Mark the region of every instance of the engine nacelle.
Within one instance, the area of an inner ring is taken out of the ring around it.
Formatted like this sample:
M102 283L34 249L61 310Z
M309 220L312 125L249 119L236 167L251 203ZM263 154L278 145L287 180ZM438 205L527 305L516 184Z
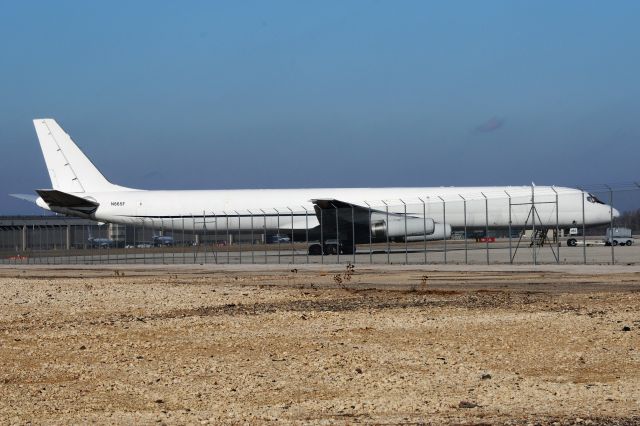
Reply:
M404 236L417 235L422 236L426 234L428 235L433 233L435 229L435 222L431 219L416 218L414 217L408 218L394 216L389 218L388 223L386 217L374 216L372 214L371 229L372 235L377 239L383 240L387 238L406 237Z
M452 233L451 226L448 224L436 223L434 232L430 234L426 235L421 235L407 236L407 242L421 241L428 240L426 241L437 240L442 240L450 238Z

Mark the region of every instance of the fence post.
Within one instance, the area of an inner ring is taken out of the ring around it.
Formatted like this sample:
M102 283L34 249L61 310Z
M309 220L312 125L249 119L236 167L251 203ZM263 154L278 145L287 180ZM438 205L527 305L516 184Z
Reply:
M85 229L85 225L83 224L81 225L80 225L82 230L81 235L82 233L81 239L82 237L82 246L80 247L82 251L82 264L86 264L86 250ZM32 225L32 232L35 231L35 225ZM33 245L35 245L35 241L33 241L32 244L32 253L33 251ZM125 252L125 258L127 256ZM127 262L125 259L125 264Z
M583 249L583 263L587 265L586 248L586 237L585 210L585 194L584 190L581 189L582 201L582 227Z
M305 243L306 247L305 252L306 250L306 262L308 265L309 261L309 247L308 218L308 212L306 207L305 206L301 206L302 208L305 212Z
M249 209L247 210L250 216L251 238L251 264L255 264L254 245L255 241L254 236L254 215Z
M509 256L510 264L513 264L512 249L512 201L511 196L505 189L504 193L505 192L508 198L509 208L509 219L508 223L509 241Z
M20 237L18 233L19 229L17 225L13 225L10 227L10 231L12 236L13 243L12 252L14 253L12 257L13 257L14 264L18 264L21 253L20 247L21 245L19 242ZM55 262L55 256L54 258L54 264Z
M336 263L339 264L340 262L340 249L341 243L339 235L339 210L332 202L332 206L333 206L335 210L336 230L337 249L336 250Z
M486 260L488 266L490 264L489 251L489 245L488 234L489 230L488 213L488 199L482 191L481 194L484 197L485 201L485 236L486 256Z
M78 256L76 248L77 248L75 243L76 239L77 225L70 225L71 233L70 231L71 245L71 250L73 250L68 253L68 262L71 263L71 257L72 259L71 253L73 252L74 254L73 259L74 259L73 263L78 264ZM29 261L27 257L27 259L27 264ZM126 227L125 229L125 235L126 233ZM126 238L125 236L125 240L126 242Z
M460 194L458 194L459 196L463 201L463 205L464 227L464 237L465 243L464 241L465 257L465 264L468 264L468 252L467 221L467 210L466 199Z
M532 231L533 243L532 247L533 249L532 253L533 257L533 264L537 266L537 252L536 229L536 224L535 220L537 212L535 205L535 185L531 184L531 198L532 208L531 212L532 222Z
M325 211L321 208L317 210L320 212L320 234L321 254L321 264L324 264L324 246L325 248L324 241L323 218L323 211Z
M280 229L280 212L275 207L274 210L276 212L277 216L277 234L278 258L278 264L282 263L281 262L281 248L280 233L279 235Z
M162 259L162 263L165 264L166 264L165 259L165 250L163 246L162 242L160 242L159 247L161 251ZM161 236L164 236L164 219L162 218L160 218L161 222L161 233L160 231ZM155 246L155 241L154 244Z
M21 245L22 247L22 251L25 252L27 251L27 227L25 223L22 227L21 233L22 241ZM68 245L67 250L71 249L70 248Z
M230 258L231 242L229 226L229 217L226 211L222 211L226 219L226 240L225 245L227 253L227 264L231 263L230 262Z
M553 191L555 195L556 213L556 228L555 235L556 251L557 249L556 256L556 263L559 264L560 260L560 246L561 246L559 238L559 197L557 192L555 188L552 186L551 188Z
M106 247L107 255L107 260L106 265L110 264L110 257L111 241L111 237L109 234L109 229L112 225L110 223L106 223L105 232L106 233L105 237L107 241ZM54 257L54 265L56 261L56 257ZM55 231L55 227L54 226L53 231ZM55 245L54 248L55 250Z
M294 215L293 210L289 207L286 208L290 211L291 219L291 232L290 245L292 253L292 264L295 264L295 257L294 236Z
M142 247L143 253L143 264L146 264L146 248L144 247L146 243L145 240L146 239L145 234L145 218L143 218L142 221L142 235L143 243L140 245L144 246Z
M267 261L267 236L266 232L267 232L266 212L262 209L260 209L263 215L263 236L264 256L264 262L266 265Z
M218 227L218 223L217 216L213 210L211 213L213 215L214 223L214 241L212 247L213 254L214 256L214 261L216 265L218 262L217 256L218 252L217 250L218 246L217 235Z
M401 199L398 200L403 204L404 214L404 232L405 252L405 264L408 264L408 251L407 230L407 212L406 203Z
M44 236L44 249L42 253L43 257L43 261L46 261L47 266L50 262L48 254L49 248L49 227L48 223L45 223ZM95 256L92 256L92 264L95 260Z
M197 261L197 254L199 250L199 238L197 238L195 222L195 217L192 213L192 227L193 239L191 243L193 248L193 263L195 264Z
M368 223L369 243L369 252L370 264L374 263L373 262L372 255L372 243L371 214L371 207L369 203L365 201L364 200L364 204L366 204L368 209Z
M172 263L175 264L175 247L176 243L175 236L175 228L174 219L172 216L171 221L171 235L173 240L172 251ZM135 236L135 232L134 230L134 234Z
M186 227L185 225L184 216L181 216L182 228L182 248L181 252L182 256L181 264L186 264L186 256L187 252L185 244Z
M352 226L352 259L354 265L356 262L356 249L355 228L355 220L354 207L355 206L351 205L351 212L352 222L351 220Z
M204 263L206 266L207 262L207 230L206 217L206 213L203 209L203 238L204 258Z
M384 205L385 205L386 215L386 232L387 252L387 264L390 264L390 249L389 228L389 211L388 204L383 200L381 200Z
M39 263L42 264L43 262L43 243L42 238L43 234L42 227L43 226L39 225L39 233L38 231L39 237ZM89 254L91 260L92 259L91 254L92 256L91 250ZM89 240L85 240L85 245L86 243Z
M447 248L446 227L446 204L444 199L440 196L437 197L442 201L443 211L443 218L444 238L444 264L447 264Z
M422 204L423 208L423 241L424 261L425 266L427 263L427 243L426 222L426 205L424 200L420 197L418 197L418 198Z
M238 242L239 256L239 263L242 264L242 253L241 234L240 214L237 210L233 210L236 214L238 221L238 239L237 244Z
M611 187L607 185L604 186L609 190L609 196L610 218L610 227L609 225L610 230L611 254L611 265L615 264L615 247L613 243L613 192Z

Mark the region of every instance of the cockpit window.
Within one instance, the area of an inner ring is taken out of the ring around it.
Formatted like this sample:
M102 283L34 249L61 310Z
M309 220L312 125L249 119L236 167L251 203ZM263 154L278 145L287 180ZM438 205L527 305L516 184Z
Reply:
M589 193L586 199L588 201L592 203L601 204L606 204L600 200L594 195Z

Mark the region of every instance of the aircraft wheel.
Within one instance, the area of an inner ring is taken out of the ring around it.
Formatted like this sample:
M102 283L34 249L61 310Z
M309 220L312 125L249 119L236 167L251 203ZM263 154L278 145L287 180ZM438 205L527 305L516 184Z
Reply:
M333 255L337 254L337 250L335 245L331 244L326 246L325 247L325 255Z
M308 251L309 255L320 255L322 254L322 250L320 245L318 244L314 244L310 246L309 247Z
M626 243L627 246L631 246L632 245L632 241L630 240L629 239Z
M618 245L618 241L617 240L613 240L613 246L617 246Z
M572 247L578 246L577 245L577 240L573 238L567 240L567 246Z

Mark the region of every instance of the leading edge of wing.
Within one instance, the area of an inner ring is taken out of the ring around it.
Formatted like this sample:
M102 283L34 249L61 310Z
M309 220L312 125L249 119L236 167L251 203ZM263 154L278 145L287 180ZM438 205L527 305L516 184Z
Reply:
M403 218L404 214L391 212L357 204L343 201L336 199L328 199L311 199L310 201L313 205L322 210L349 209L353 208L355 213L377 213L385 215L394 216L399 216ZM407 215L409 217L413 216Z

